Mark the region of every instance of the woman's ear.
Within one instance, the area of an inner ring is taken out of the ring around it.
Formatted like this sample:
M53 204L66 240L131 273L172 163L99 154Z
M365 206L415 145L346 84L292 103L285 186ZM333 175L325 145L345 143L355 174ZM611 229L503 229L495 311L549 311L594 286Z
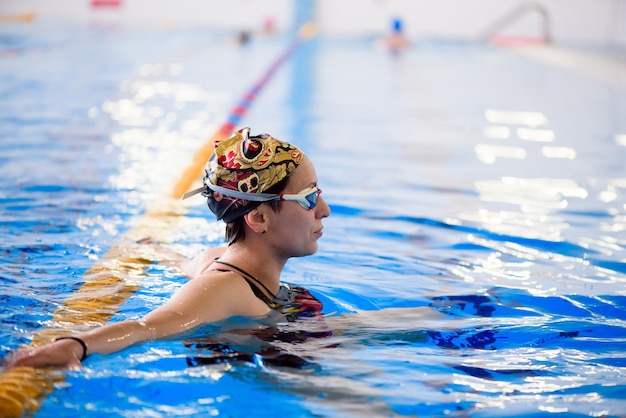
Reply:
M268 218L266 211L269 205L261 205L244 215L245 221L249 228L255 232L260 234L264 234L267 230L269 216Z

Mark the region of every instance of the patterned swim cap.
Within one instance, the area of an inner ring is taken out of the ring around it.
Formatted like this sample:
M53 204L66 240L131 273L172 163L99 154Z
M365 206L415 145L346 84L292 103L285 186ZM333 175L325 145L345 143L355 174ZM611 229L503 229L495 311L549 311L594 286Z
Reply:
M278 140L267 134L263 134L256 136L249 136L250 128L245 128L240 130L228 139L215 144L215 152L206 164L203 182L204 186L186 194L185 198L200 192L207 198L207 204L218 220L222 219L228 223L249 212L263 202L246 200L239 197L229 196L228 189L236 193L278 193L284 181L292 174L300 163L304 155L298 148L286 142ZM211 186L218 186L219 192L214 190Z

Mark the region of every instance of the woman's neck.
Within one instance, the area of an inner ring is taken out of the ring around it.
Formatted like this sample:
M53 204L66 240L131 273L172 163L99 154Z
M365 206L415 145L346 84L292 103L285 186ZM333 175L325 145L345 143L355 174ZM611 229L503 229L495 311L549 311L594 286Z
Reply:
M220 260L233 264L256 278L275 294L277 293L280 285L280 275L286 263L286 260L279 259L265 251L267 247L263 246L254 247L243 243L234 243L229 246L220 258Z

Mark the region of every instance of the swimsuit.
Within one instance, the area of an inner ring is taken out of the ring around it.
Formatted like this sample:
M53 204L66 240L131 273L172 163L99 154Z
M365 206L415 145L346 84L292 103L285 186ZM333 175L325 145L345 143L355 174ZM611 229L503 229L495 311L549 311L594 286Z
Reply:
M247 282L253 292L259 299L265 303L273 310L285 315L288 322L293 322L298 319L311 318L318 318L322 316L322 303L301 286L289 286L281 283L278 293L271 299L259 288L260 285L267 293L272 294L272 292L258 279L237 266L216 259L214 262L228 266L234 269L241 274L243 279Z
M323 304L303 287L281 284L278 293L272 298L268 297L261 288L271 295L271 291L255 277L236 266L216 259L214 262L228 266L240 273L242 277L248 284L254 294L274 312L279 314L280 318L275 325L252 329L245 333L250 337L254 337L262 342L262 346L252 350L241 347L236 347L226 342L213 338L200 339L185 345L198 351L196 355L187 358L187 363L190 367L236 361L243 361L255 363L261 362L270 365L302 368L312 365L310 361L300 356L287 352L273 343L288 343L297 344L305 342L308 338L324 338L331 337L332 333L326 324L322 312Z

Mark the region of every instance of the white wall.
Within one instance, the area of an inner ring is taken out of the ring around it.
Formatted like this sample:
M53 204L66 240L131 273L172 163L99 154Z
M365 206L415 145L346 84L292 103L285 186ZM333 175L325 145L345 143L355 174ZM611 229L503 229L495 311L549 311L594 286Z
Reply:
M382 34L389 30L392 16L397 16L402 18L407 36L411 38L437 38L476 39L495 22L522 4L538 4L546 10L549 17L551 38L556 43L610 46L626 46L626 0L543 0L535 1L513 0L317 0L317 15L321 30L338 35L370 34ZM541 14L534 10L520 16L518 20L504 31L504 34L536 37L541 35Z
M140 25L204 25L219 28L252 29L260 29L268 18L273 19L278 30L284 30L292 27L292 0L138 0L105 0L113 3L119 2L119 7L97 7L98 0L0 0L0 15L8 16L34 12L36 20L70 22L115 22Z
M474 41L492 24L522 3L538 3L548 11L550 19L550 34L555 44L570 44L626 47L626 0L540 0L536 1L514 0L313 0L316 18L320 32L336 36L365 36L382 35L388 31L392 15L403 18L406 35L413 39L430 38L448 38ZM220 28L257 29L271 16L278 30L293 29L294 9L303 5L302 0L43 0L0 0L0 17L33 12L37 20L96 22L105 21L138 24L181 24L204 25ZM541 15L530 11L504 30L504 34L537 37L541 35ZM93 7L93 1L119 1L121 5L113 8Z

